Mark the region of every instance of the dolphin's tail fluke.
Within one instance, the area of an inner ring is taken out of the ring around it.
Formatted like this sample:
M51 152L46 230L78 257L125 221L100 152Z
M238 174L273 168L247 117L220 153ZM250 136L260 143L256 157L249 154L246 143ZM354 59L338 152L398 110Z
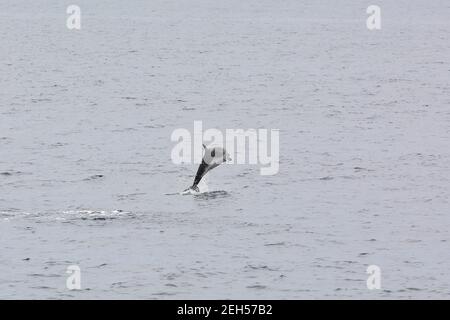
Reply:
M186 189L182 192L180 193L183 195L195 194L199 194L200 192L200 190L198 186L196 185L192 185L192 186Z

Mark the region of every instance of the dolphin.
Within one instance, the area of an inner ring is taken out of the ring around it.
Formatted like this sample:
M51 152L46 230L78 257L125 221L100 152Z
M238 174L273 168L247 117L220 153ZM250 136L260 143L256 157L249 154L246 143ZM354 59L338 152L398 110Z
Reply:
M200 192L198 185L201 180L206 174L208 172L221 164L232 160L230 156L223 147L217 147L207 148L203 143L203 148L205 149L205 153L202 159L202 162L199 167L195 176L194 181L192 186L184 191L190 191L192 190L196 192Z

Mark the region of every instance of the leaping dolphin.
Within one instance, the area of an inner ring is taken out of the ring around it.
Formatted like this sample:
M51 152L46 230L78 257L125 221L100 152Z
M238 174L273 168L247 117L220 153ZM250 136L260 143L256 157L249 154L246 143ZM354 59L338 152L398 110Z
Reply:
M196 192L200 192L198 185L201 180L206 174L208 172L214 168L227 161L231 161L230 155L226 152L225 148L219 147L207 148L203 143L203 148L205 149L205 153L202 159L202 163L200 165L198 169L192 186L185 190L185 192L192 190Z

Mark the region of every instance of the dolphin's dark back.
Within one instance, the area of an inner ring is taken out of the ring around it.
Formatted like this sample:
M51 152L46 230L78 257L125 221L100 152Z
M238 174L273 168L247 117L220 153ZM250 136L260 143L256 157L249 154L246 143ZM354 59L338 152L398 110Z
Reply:
M206 172L208 166L202 159L202 162L199 167L197 171L196 176L195 175L193 186L197 186Z
M193 186L197 186L198 184L206 173L212 169L220 165L217 163L208 164L204 161L203 160L199 167L195 176Z

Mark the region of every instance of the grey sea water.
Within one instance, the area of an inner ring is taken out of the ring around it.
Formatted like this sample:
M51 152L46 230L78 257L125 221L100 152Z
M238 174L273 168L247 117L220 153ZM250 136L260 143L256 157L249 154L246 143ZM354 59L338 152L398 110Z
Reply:
M442 0L364 1L305 0L193 1L73 1L82 9L82 30L66 29L67 3L54 0L1 0L0 11L0 298L115 299L241 298L246 299L450 298L449 216L450 146L450 2ZM205 128L280 128L280 172L273 176L261 176L257 165L224 165L209 173L209 193L194 197L174 195L192 183L196 165L173 165L170 156L174 144L169 138L175 128L193 129L193 120L202 120ZM372 3L381 6L382 30L370 31L366 28L366 7ZM71 265L80 266L82 291L69 291L66 287L66 268ZM368 290L366 269L370 264L381 267L382 290Z

